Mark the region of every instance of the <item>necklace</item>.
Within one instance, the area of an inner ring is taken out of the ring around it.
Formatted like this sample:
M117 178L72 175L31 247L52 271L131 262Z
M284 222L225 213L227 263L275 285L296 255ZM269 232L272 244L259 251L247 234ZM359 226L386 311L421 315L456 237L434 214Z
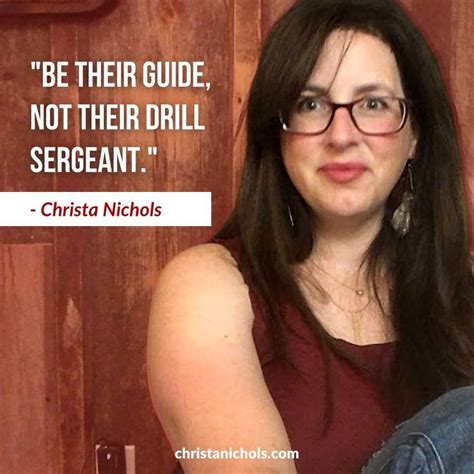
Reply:
M353 338L356 344L361 344L363 340L362 321L366 313L365 312L372 302L374 302L374 296L370 290L370 286L363 288L355 288L348 285L332 275L323 268L316 264L310 259L308 259L311 265L343 288L350 290L355 297L354 302L358 301L362 303L364 296L368 299L361 307L354 309L345 307L339 303L333 295L331 295L321 283L316 280L321 292L326 295L326 303L331 303L336 308L350 317L350 322L352 330ZM306 276L308 277L310 282L315 277L310 274ZM374 290L377 291L379 287L379 284L374 285ZM387 338L387 330L384 328L384 333ZM382 308L382 315L386 314Z
M369 305L371 301L371 297L369 297L368 295L366 304L362 307L358 309L354 310L352 309L346 308L337 303L331 295L325 289L325 292L329 298L332 303L339 309L343 311L347 312L353 315L360 313L366 309Z
M347 285L343 282L340 281L328 272L323 268L316 264L311 260L310 259L310 263L317 269L329 277L341 286L354 292L358 297L362 297L366 295L366 290L365 290L361 288L354 288Z
M367 297L367 302L361 307L357 309L350 309L339 304L331 294L319 283L321 288L327 296L330 302L337 308L346 314L349 314L351 319L351 325L355 343L361 343L362 337L361 323L364 315L363 312L367 309L371 302L372 298L369 292L361 288L354 288L345 284L321 267L310 260L310 264L341 286L353 292L359 300L364 297Z
M354 335L354 339L356 343L360 343L362 341L361 332L361 322L364 314L357 315L367 309L371 301L371 297L367 295L367 302L362 308L355 310L350 309L342 307L341 305L337 303L333 297L326 291L325 291L329 298L332 303L339 309L345 312L350 314L351 318L352 331Z

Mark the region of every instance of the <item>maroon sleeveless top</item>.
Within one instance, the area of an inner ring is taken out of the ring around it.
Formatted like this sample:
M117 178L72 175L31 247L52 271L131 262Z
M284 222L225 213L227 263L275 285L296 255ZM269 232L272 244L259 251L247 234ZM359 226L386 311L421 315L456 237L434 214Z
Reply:
M377 379L365 376L350 363L334 353L326 360L323 356L322 348L313 331L294 308L287 305L282 305L282 314L290 328L285 334L287 341L287 351L295 367L275 356L273 340L268 314L247 269L236 238L226 241L214 240L228 249L236 261L249 289L249 294L254 314L253 337L267 386L286 428L292 450L299 450L299 459L295 460L297 471L302 474L358 474L374 452L378 450L385 439L393 432L396 421L392 419L386 408ZM360 346L342 340L338 340L353 357L366 365L381 378L389 376L395 343L375 344ZM329 367L333 409L329 423L324 430L326 412L328 408L326 368L329 362Z

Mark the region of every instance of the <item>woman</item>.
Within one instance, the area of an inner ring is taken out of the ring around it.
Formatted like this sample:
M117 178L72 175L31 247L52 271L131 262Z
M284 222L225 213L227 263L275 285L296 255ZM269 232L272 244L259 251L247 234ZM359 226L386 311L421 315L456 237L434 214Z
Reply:
M185 472L267 472L358 473L399 422L426 408L401 426L367 468L367 472L453 472L473 461L468 437L474 439L473 389L453 390L474 383L474 296L459 152L450 106L435 58L413 23L394 2L377 0L309 0L298 2L276 23L266 42L249 96L247 153L241 189L234 212L212 243L192 248L176 257L163 271L156 291L150 323L148 354L150 388L158 414L173 447L279 451L298 450L299 459L182 460Z

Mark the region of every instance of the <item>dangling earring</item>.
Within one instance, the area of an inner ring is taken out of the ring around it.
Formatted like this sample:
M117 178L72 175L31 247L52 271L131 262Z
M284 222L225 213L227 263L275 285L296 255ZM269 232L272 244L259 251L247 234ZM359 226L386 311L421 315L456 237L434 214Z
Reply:
M288 214L290 222L291 227L295 227L294 221L291 209L289 204L287 205L288 213Z
M407 166L408 179L409 183L408 188L404 191L401 203L394 212L391 221L392 226L400 237L404 237L410 230L412 226L412 211L414 195L414 184L411 160L409 160Z

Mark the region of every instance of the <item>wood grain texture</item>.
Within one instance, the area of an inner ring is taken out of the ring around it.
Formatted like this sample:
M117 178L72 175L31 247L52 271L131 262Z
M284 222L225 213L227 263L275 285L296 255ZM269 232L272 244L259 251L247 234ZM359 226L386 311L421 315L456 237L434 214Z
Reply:
M99 229L63 229L58 234L58 242L65 258L58 259L58 272L65 283L61 291L59 320L67 319L72 302L76 304L83 330L83 360L75 359L76 364L82 363L84 367L82 401L69 406L69 410L77 421L82 414L84 440L81 452L76 448L74 457L69 451L64 453L64 472L69 472L88 456L95 441L102 438L120 444L132 444L137 446L137 472L157 472L159 466L165 466L169 456L159 445L165 442L149 402L144 371L144 354L147 316L151 291L150 284L144 287L143 282L153 273L156 262L154 229ZM140 62L146 59L153 59L155 45L152 33L153 17L149 16L150 2L122 2L119 8L110 15L92 22L77 24L77 47L75 53L79 58L90 61L107 60L124 60ZM73 188L94 191L153 191L155 164L151 159L147 173L74 177L65 177L59 184L62 190ZM82 131L79 135L81 146L150 146L156 144L154 134L143 131L135 133ZM82 103L136 103L141 105L154 99L142 89L80 89L79 98ZM65 442L72 446L80 436L80 432L64 432ZM89 461L86 472L92 472L93 463ZM69 378L64 386L72 388ZM65 28L57 34L68 34ZM113 30L113 38L108 37Z
M0 3L0 14L8 15L17 14L39 14L49 13L60 14L83 13L88 13L105 7L112 0L18 0L14 1L2 0Z
M266 38L271 28L275 22L286 11L295 3L294 0L261 0L262 8L261 22L262 38Z
M121 0L110 14L85 20L53 18L0 20L1 64L0 98L3 102L4 125L0 130L2 154L2 190L113 191L211 191L213 195L213 228L93 228L0 230L0 242L20 242L28 245L4 245L0 253L2 312L0 340L2 384L0 415L0 438L9 449L7 458L0 457L0 472L31 473L29 464L16 468L22 460L19 439L31 437L32 426L37 436L30 443L44 473L78 474L94 443L99 438L136 447L138 473L170 474L175 460L149 400L145 369L146 328L151 294L159 272L170 258L189 246L205 241L222 225L233 206L240 178L245 138L236 133L262 42L276 19L294 2L290 0L140 0ZM213 84L210 91L142 89L67 89L47 91L40 88L28 66L31 59L73 59L127 61L205 60L207 79ZM31 101L99 103L200 103L205 132L104 132L80 131L75 120L70 131L29 133L28 108ZM425 33L439 58L458 111L458 119L463 137L466 180L474 189L473 147L468 138L474 119L474 93L471 81L474 53L470 36L474 20L469 0L400 0ZM142 160L147 173L116 175L32 175L28 167L29 148L34 144L98 146L159 146L159 156ZM92 457L84 472L93 473Z
M50 52L49 19L33 19L29 21L20 21L0 17L1 70L0 75L1 84L0 91L0 114L2 126L0 128L0 144L1 158L0 162L2 191L42 191L51 190L53 186L52 175L40 174L33 175L30 169L30 150L32 146L46 146L50 144L48 133L40 131L30 132L30 103L51 103L51 90L43 89L38 75L30 69L31 60L50 60ZM0 243L51 243L53 238L51 229L16 229L0 228Z
M226 191L232 184L232 140L224 125L230 123L231 104L227 85L231 70L228 52L231 39L228 2L211 0L197 4L183 1L145 2L124 1L110 16L97 23L79 26L79 55L92 61L106 59L135 61L139 66L145 61L188 60L203 60L206 64L206 79L213 83L210 92L169 89L99 89L84 91L82 100L93 103L169 103L200 104L203 122L209 128L204 132L153 132L81 133L81 144L86 145L138 145L142 147L157 145L160 151L158 157L143 160L147 173L95 177L88 180L88 188L93 190L144 191L213 191L213 214L221 218L231 209L231 197ZM86 446L99 437L123 444L135 444L137 448L137 471L145 473L168 472L174 464L174 459L151 406L146 385L145 364L146 329L151 295L158 271L175 253L206 238L211 229L136 229L87 229L83 235L87 242L82 244L82 307L84 324L85 406ZM110 31L114 32L113 41L106 40ZM204 26L212 24L212 32Z
M233 41L231 45L231 51L233 51L233 82L232 93L233 115L233 136L234 140L233 155L233 170L232 191L233 203L237 197L245 152L246 139L245 134L246 125L245 118L248 102L248 93L256 68L261 47L261 4L253 0L234 0L233 19Z
M474 144L472 138L472 131L474 127L474 85L472 79L474 75L474 46L472 35L474 28L474 14L472 10L472 3L468 0L454 0L452 4L452 39L450 47L452 96L456 105L458 126L461 136L462 151L466 189L468 196L468 206L472 222L474 218ZM474 227L471 223L471 248L474 248Z
M172 460L171 453L166 450L167 442L154 415L147 389L145 367L146 328L150 297L155 280L156 262L153 232L137 234L133 229L123 228L105 232L100 230L92 231L85 237L89 244L82 257L84 273L82 290L85 345L84 363L85 367L85 421L88 447L99 437L120 444L134 444L137 448L137 472L159 472L160 467L169 466Z
M56 287L56 322L58 329L58 339L57 356L60 363L58 369L58 393L60 410L61 454L61 472L74 472L84 461L88 454L86 445L85 428L85 369L82 294L82 256L84 240L82 236L83 229L71 228L55 228L54 233ZM78 27L74 24L67 24L52 22L50 29L50 51L52 61L67 61L71 64L77 59L79 42ZM80 145L80 137L77 114L71 114L70 129L51 132L51 139L55 146L65 146L72 147ZM59 174L54 176L54 191L88 191L87 175L74 174ZM69 80L70 88L53 88L52 99L54 103L69 103L75 106L80 102L80 92L73 80ZM75 78L75 72L71 65L68 69L68 78Z
M0 311L0 371L1 375L0 396L0 441L2 448L0 459L0 472L20 474L59 473L59 414L57 398L56 332L52 304L54 300L52 263L53 254L51 245L2 245L0 249L0 294L2 303Z
M452 0L404 0L399 3L406 7L417 25L424 35L435 54L437 58L445 81L448 87L450 83L451 35L452 25L451 19L452 9Z

